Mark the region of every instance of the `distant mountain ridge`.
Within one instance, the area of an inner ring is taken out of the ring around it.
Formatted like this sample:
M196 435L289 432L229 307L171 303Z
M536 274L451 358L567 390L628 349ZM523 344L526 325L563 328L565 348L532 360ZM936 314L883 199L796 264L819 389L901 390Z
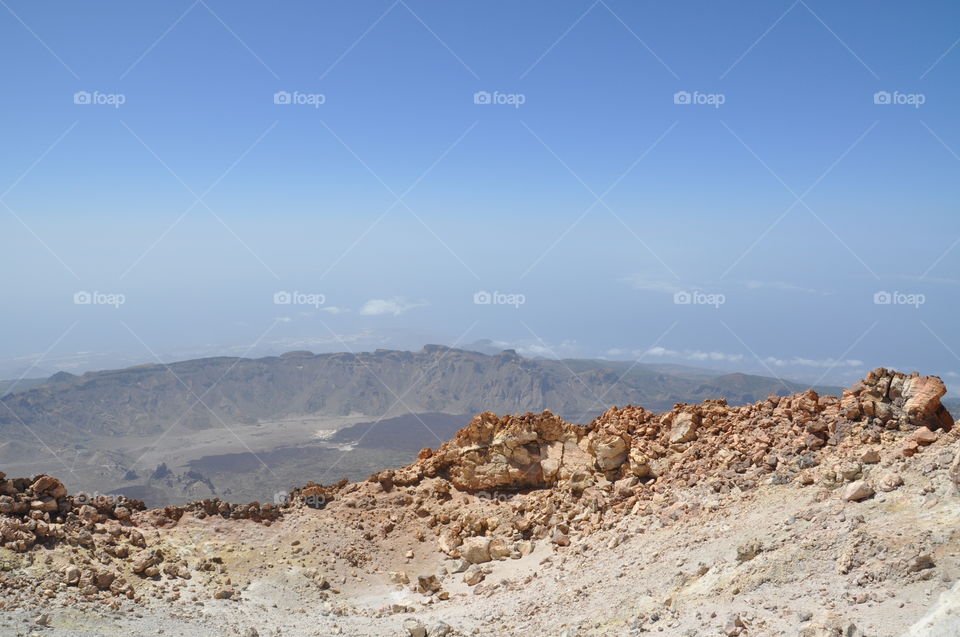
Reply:
M50 382L51 379L39 378L26 378L6 380L0 380L0 398L8 394L27 390L33 387Z
M43 384L7 395L2 400L9 409L0 410L0 431L7 433L22 422L40 435L54 433L62 439L82 439L88 435L150 435L177 423L191 429L217 427L218 421L244 423L295 416L365 416L371 418L397 417L411 413L473 414L484 411L518 413L548 409L575 422L585 422L609 406L632 404L665 411L678 402L698 402L707 398L725 398L736 404L753 402L772 394L787 395L807 388L800 384L759 376L728 374L705 380L656 371L641 364L594 360L531 360L508 350L493 355L429 344L417 352L380 350L372 352L319 354L296 352L256 359L220 357L85 373L79 376L59 372ZM839 388L821 387L820 392L839 393Z

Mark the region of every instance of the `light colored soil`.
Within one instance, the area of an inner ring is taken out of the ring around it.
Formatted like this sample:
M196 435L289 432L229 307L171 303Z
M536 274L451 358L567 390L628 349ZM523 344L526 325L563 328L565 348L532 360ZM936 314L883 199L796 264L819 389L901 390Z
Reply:
M148 543L192 561L201 557L222 557L225 574L195 573L193 579L142 583L166 595L179 587L179 599L170 602L147 594L143 602L124 601L118 613L99 605L60 607L54 599L47 608L25 607L0 613L0 635L244 635L254 628L260 636L407 635L404 620L421 621L432 635L441 620L463 635L724 635L731 614L740 615L744 635L839 635L852 625L869 637L903 635L929 613L935 624L916 629L911 635L958 635L960 628L956 591L939 600L960 575L960 507L944 465L930 448L925 462L914 462L903 470L904 487L858 503L841 501L839 492L815 486L765 485L748 492L719 495L692 487L677 498L692 508L674 521L653 515L613 517L607 528L559 548L541 541L530 556L486 563L492 571L478 587L468 587L459 574L441 575L453 561L438 551L432 533L421 543L402 524L386 541L366 541L361 535L395 512L391 509L358 512L336 502L322 510L299 508L271 527L248 521L184 517L176 527L148 534ZM414 583L418 574L438 574L450 598L444 602L389 582L389 571L405 571ZM211 591L227 578L240 592L240 601L211 599ZM911 573L910 556L929 553L935 566ZM737 549L759 542L757 556L739 562ZM64 556L53 550L49 566L38 558L33 569L58 568ZM50 614L50 627L41 627L31 621L42 611ZM354 567L343 557L355 550L363 562ZM390 605L410 606L411 612L390 612ZM324 578L336 592L320 590Z

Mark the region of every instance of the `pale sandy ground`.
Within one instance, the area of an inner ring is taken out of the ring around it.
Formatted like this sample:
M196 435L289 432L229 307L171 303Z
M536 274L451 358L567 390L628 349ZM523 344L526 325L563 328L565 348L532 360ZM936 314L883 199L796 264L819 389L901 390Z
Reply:
M364 550L359 565L352 567L344 557L361 544L358 526L331 506L324 510L300 509L270 527L247 521L185 519L163 539L166 551L189 558L221 556L232 584L242 592L241 601L214 600L202 574L182 584L178 601L125 602L118 613L101 606L49 607L50 627L33 624L38 608L0 612L0 635L254 635L316 636L337 635L409 635L403 623L411 618L423 623L431 636L443 633L435 627L441 620L463 635L724 635L731 613L740 614L744 635L960 636L960 592L953 587L960 574L960 500L946 474L947 449L929 450L924 460L900 467L905 486L859 503L842 502L838 491L817 486L767 485L744 494L718 495L694 488L680 494L679 501L701 506L699 511L666 525L655 515L611 517L609 527L561 549L541 541L532 555L487 564L492 570L477 593L456 574L441 576L449 601L431 599L388 581L387 571L403 570L410 575L437 574L453 562L437 550L432 533L422 542L402 533ZM910 556L929 552L935 567L910 573ZM761 548L754 558L739 562L737 549L756 541ZM393 603L411 607L411 612L380 611ZM340 593L320 592L322 578ZM361 513L371 523L387 511ZM169 592L176 582L163 582Z

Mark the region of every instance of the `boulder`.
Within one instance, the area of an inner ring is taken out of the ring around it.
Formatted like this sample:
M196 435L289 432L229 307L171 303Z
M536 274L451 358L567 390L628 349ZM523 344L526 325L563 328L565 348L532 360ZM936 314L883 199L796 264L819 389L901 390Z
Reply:
M696 438L696 433L700 423L699 416L694 413L685 412L680 414L674 419L670 432L669 442L672 444L677 444L689 442Z
M599 470L605 472L614 470L618 468L626 461L628 453L628 445L624 438L620 436L607 434L602 434L595 437L591 442L592 452L596 459L596 463Z
M48 475L39 475L30 487L31 492L36 496L48 496L54 499L64 498L67 494L67 489L60 480Z
M155 550L145 549L135 554L132 559L131 567L134 573L147 575L147 569L151 568L162 561L162 554Z
M490 547L491 543L491 538L485 537L472 537L466 539L460 549L461 557L469 563L474 564L482 563L491 561Z

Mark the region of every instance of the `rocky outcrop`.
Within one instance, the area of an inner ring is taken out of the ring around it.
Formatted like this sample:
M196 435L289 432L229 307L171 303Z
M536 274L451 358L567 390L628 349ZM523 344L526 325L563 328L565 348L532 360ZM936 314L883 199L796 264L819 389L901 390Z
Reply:
M952 418L940 400L946 392L946 387L939 377L914 374L907 375L880 368L869 373L865 379L844 391L842 401L842 415L850 420L871 419L891 429L901 425L916 427L926 426L931 430L944 429L949 431L953 424Z
M853 440L863 443L880 443L891 438L885 432L897 431L911 434L901 451L906 456L937 438L937 431L949 431L954 421L939 400L947 390L939 377L901 374L880 367L841 396L820 396L812 390L785 397L773 396L752 405L732 407L723 400L709 400L697 405L678 404L670 411L658 415L639 407L612 408L585 427L567 423L550 412L501 417L489 412L481 413L453 439L434 451L425 448L412 466L375 475L373 481L406 486L431 478L443 478L459 490L473 493L563 487L577 492L627 479L694 484L700 481L748 486L786 462L799 473L820 449Z
M18 552L25 552L38 543L65 541L73 545L115 547L117 537L127 537L141 521L157 527L174 524L187 512L199 518L216 515L232 519L246 519L268 524L281 516L281 507L267 503L233 504L216 499L210 499L189 503L182 507L171 506L147 511L143 502L120 496L91 495L80 493L69 495L65 486L60 480L48 475L39 475L32 478L8 478L0 471L0 546ZM108 532L108 525L121 528L116 532Z
M20 552L28 550L38 542L55 541L69 539L74 543L86 543L93 540L87 527L112 520L122 523L127 523L133 513L145 509L142 502L122 497L91 497L84 494L68 495L66 488L60 480L48 475L39 475L31 479L23 478L9 479L0 471L0 539L4 548Z

